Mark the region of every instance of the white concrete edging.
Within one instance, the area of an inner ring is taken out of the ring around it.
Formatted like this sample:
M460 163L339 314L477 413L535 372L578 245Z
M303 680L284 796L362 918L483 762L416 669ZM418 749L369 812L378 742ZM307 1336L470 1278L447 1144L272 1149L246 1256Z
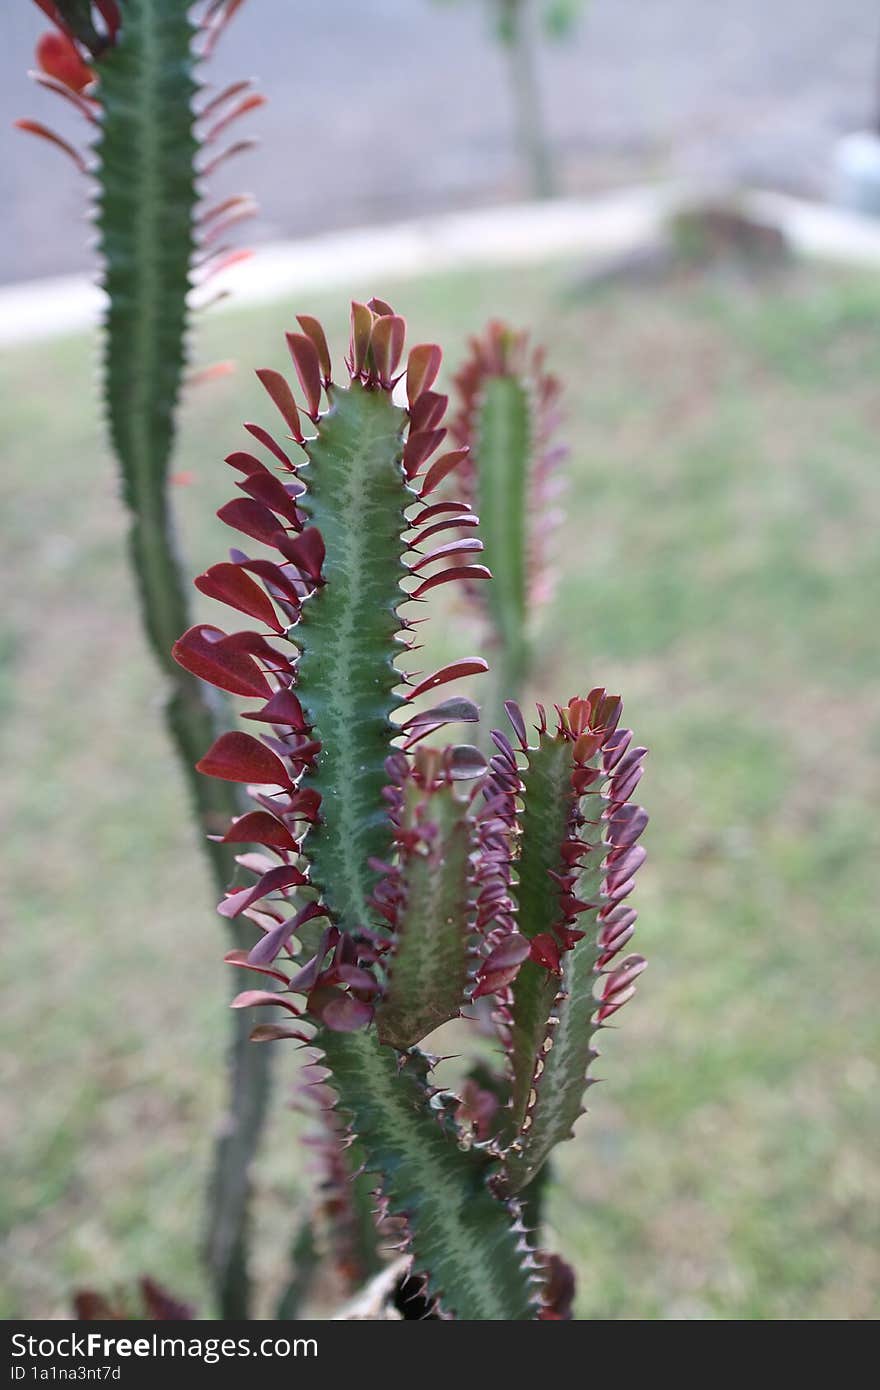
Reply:
M230 296L217 309L263 304L291 294L329 289L356 281L408 278L426 273L504 265L525 265L576 253L588 267L656 242L671 211L700 197L700 189L667 184L635 188L597 198L565 199L457 213L375 227L331 232L309 239L261 245L251 259L233 267L221 279ZM736 198L737 203L780 228L796 251L808 256L871 268L880 267L880 222L849 212L773 193L745 193ZM71 276L0 286L0 347L45 339L90 328L99 320L104 294L88 276Z

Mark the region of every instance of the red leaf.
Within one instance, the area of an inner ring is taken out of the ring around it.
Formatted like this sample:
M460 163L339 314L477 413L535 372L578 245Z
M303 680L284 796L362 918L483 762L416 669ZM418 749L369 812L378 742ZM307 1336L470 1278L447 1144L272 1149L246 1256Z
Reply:
M238 968L248 969L256 973L273 979L286 986L289 982L288 977L280 971L265 967L251 964L248 960L248 953L243 950L234 950L227 953L224 957L224 962Z
M222 843L244 844L255 843L268 847L284 849L293 851L298 849L298 843L286 826L274 816L265 811L251 811L237 818L232 822L222 839Z
M528 749L528 739L524 719L520 708L516 702L510 700L504 702L504 707L508 717L522 749Z
M447 432L444 428L424 431L410 432L403 455L403 461L404 471L407 479L412 479L421 465L438 448L445 438Z
M443 544L422 557L410 567L412 573L417 573L426 566L438 560L459 554L476 553L483 551L483 543L478 537L466 537Z
M298 699L290 690L285 689L277 691L268 702L259 711L243 714L243 718L280 725L289 725L299 732L306 732L307 728L303 711Z
M293 471L294 465L288 456L277 443L268 431L256 424L250 423L245 423L244 428L270 451L283 466L289 471Z
M259 474L251 474L244 482L239 482L238 486L256 500L265 505L295 528L300 529L302 522L293 497L286 487L275 477L266 471Z
M223 115L213 126L208 129L203 138L203 143L207 144L215 139L237 119L265 104L266 98L257 92L244 97L230 110Z
M374 362L380 381L384 384L390 384L398 366L405 342L406 326L404 318L391 314L385 314L372 327L371 344Z
M486 761L480 750L470 745L462 745L453 746L449 753L449 774L453 780L470 780L483 774L486 770Z
M413 715L401 725L402 729L409 730L428 724L437 727L441 724L451 722L479 722L479 707L472 701L464 697L451 697L436 706Z
M430 388L438 374L442 359L442 352L438 345L431 344L421 344L413 347L409 354L406 381L408 402L411 408L422 393Z
M425 693L451 681L468 676L488 671L489 667L487 662L483 659L474 657L461 659L440 668L431 675L425 678L409 692L407 698L412 700Z
M236 563L243 569L258 576L270 589L274 587L279 591L278 595L297 607L301 603L301 597L293 580L286 575L281 567L274 562L266 559L257 559L253 560L246 558L236 559Z
M248 959L251 964L261 965L270 964L287 944L290 938L301 926L315 918L325 918L327 914L326 908L316 902L307 903L295 916L280 923L265 934L249 953Z
M315 345L310 337L303 334L286 333L286 339L293 362L307 405L307 412L312 419L317 419L320 409L322 378L319 356Z
M224 461L230 466L247 476L258 474L264 474L268 472L265 465L253 455L244 451L236 451L226 456Z
M287 424L292 436L297 443L305 443L299 420L299 413L288 382L282 374L272 369L259 369L256 374Z
M353 375L358 376L363 372L366 365L374 319L371 311L366 305L353 301L351 308L350 362Z
M478 971L477 982L472 998L476 999L495 992L508 986L516 977L523 961L530 955L530 942L518 933L511 933L491 952Z
M448 402L448 396L431 391L424 391L414 404L410 412L410 427L413 432L430 431L437 427L444 416Z
M324 1025L332 1031L345 1032L354 1032L366 1026L373 1018L373 1008L365 1002L348 995L339 995L324 1005L320 1015Z
M299 536L279 538L279 547L284 555L303 573L316 583L320 580L322 567L325 556L325 545L320 531L315 526L305 528Z
M530 953L530 959L554 974L561 975L561 965L559 945L550 933L539 933L531 940Z
M195 625L180 637L172 649L172 657L192 674L222 689L238 695L268 698L272 692L267 680L251 656L227 647L225 634L218 628L207 625Z
M279 1006L298 1016L300 1011L294 1003L279 992L259 990L247 990L236 996L229 1006L236 1009L241 1008L268 1006Z
M284 629L277 616L270 600L260 586L246 574L239 565L224 562L213 566L204 574L196 578L195 585L201 592L267 624L276 632L281 633Z
M260 741L252 736L238 731L231 731L221 735L196 766L199 771L219 779L242 783L255 783L261 785L278 785L291 788L292 784L287 771L280 759Z
M249 1041L257 1043L262 1043L279 1040L290 1039L301 1041L305 1040L305 1035L297 1030L286 1029L279 1025L271 1024L262 1024L254 1027L249 1034Z
M455 468L468 454L469 450L465 447L442 455L432 464L425 476L419 494L422 499L433 491Z
M262 503L250 498L236 498L219 509L217 515L225 524L267 545L275 547L279 528L278 518Z
M316 318L308 315L297 315L297 320L303 332L311 341L317 353L320 367L324 383L329 385L332 377L332 367L330 355L325 333L321 324Z
M441 501L431 504L426 504L413 520L413 527L422 526L424 522L436 516L447 513L455 515L460 515L471 513L471 508L469 504L455 501Z
M71 158L80 172L87 173L87 164L81 154L68 142L40 122L28 119L19 119L14 122L16 128L35 135L50 142L59 148Z
M412 599L416 599L439 585L459 579L475 580L490 579L492 573L483 565L467 565L465 566L454 566L439 572L426 579L414 590L407 596Z
M598 1022L604 1022L635 994L635 981L645 968L647 963L644 958L638 955L630 955L617 968L605 976L599 998L600 1004L596 1016Z
M65 34L49 32L42 35L38 41L36 51L36 61L41 70L75 92L80 93L95 80L95 73L84 62L75 44Z

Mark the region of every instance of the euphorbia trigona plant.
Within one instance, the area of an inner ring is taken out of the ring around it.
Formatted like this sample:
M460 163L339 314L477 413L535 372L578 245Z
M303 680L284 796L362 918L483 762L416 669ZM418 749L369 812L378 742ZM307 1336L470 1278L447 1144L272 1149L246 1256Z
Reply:
M99 249L108 301L104 325L104 407L130 516L130 553L147 635L169 687L166 712L170 732L186 773L203 831L218 830L240 805L235 787L199 778L192 770L200 749L229 720L221 698L170 660L170 645L189 620L189 604L176 553L168 486L177 408L184 375L191 289L207 297L215 274L245 253L223 244L229 230L253 209L247 196L201 202L197 185L219 162L247 147L246 141L228 139L231 125L263 102L245 80L204 96L197 70L242 0L58 0L35 0L53 25L37 44L35 80L74 105L83 119L88 145L82 153L38 121L24 120L18 126L61 146L95 182ZM217 1147L208 1212L207 1262L219 1307L229 1317L243 1317L247 1310L246 1243L249 1167L259 1137L268 1094L267 1056L247 1046L246 1032L236 1018L230 1055L229 1097ZM206 840L219 890L236 867L227 846ZM231 922L232 940L242 941Z
M404 358L405 323L381 300L352 306L347 385L334 381L323 328L305 315L287 339L305 404L298 406L286 378L274 370L258 373L288 428L285 442L250 426L262 449L229 454L241 494L218 514L249 541L196 581L200 588L256 621L256 629L232 634L202 623L180 636L174 656L191 673L259 703L244 715L261 734L239 730L221 735L199 762L204 774L249 786L255 805L224 833L255 881L223 898L221 914L253 923L256 944L228 958L280 988L247 988L234 1002L240 1010L269 1006L273 1019L254 1028L255 1040L299 1039L320 1054L322 1091L356 1139L364 1166L381 1191L383 1213L404 1219L413 1268L443 1315L466 1319L513 1320L560 1316L571 1290L563 1267L530 1244L520 1208L553 1145L569 1136L581 1104L597 1031L633 993L642 958L616 959L632 933L635 914L626 901L644 852L636 843L648 818L631 800L645 756L620 726L621 701L599 689L539 716L531 736L518 705L508 705L513 739L498 731L489 765L471 746L431 747L422 741L448 723L476 718L476 707L462 696L436 698L444 686L486 669L480 658L462 658L425 677L403 674L394 663L408 640L411 609L442 583L487 581L476 536L459 534L470 506L436 490L464 463L465 450L442 451L446 397L434 390L440 349L419 344ZM477 1066L457 1097L437 1087L420 1041L479 997L490 997L507 1066L497 1075Z

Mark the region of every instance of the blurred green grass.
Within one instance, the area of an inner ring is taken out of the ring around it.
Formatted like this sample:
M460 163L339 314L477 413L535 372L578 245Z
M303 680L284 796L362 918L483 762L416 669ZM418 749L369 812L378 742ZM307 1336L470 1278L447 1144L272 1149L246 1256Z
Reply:
M675 283L587 294L571 264L406 282L392 296L414 338L445 342L449 369L489 313L534 326L567 384L572 481L556 546L561 588L543 623L535 695L559 699L600 682L625 693L628 720L652 750L642 798L651 812L650 859L639 886L640 944L652 963L607 1052L576 1142L561 1149L550 1217L556 1246L579 1265L581 1318L863 1319L877 1315L880 1280L878 833L880 702L878 698L880 281L801 267L773 280L682 276ZM217 1109L225 1019L223 936L160 719L158 681L139 634L114 473L94 417L95 347L80 338L18 349L0 356L6 462L1 490L4 587L0 634L5 889L2 1224L5 1232L3 1316L64 1316L73 1286L110 1287L146 1271L206 1307L196 1251L203 1183ZM270 419L247 365L283 365L280 333L298 311L319 312L342 338L346 294L213 317L198 335L201 358L237 357L241 371L191 395L176 467L196 474L179 492L182 544L192 574L218 556L232 537L212 515L231 487L220 459L240 438L239 419ZM309 1176L297 1117L284 1108L295 1078L294 1058L277 1051L279 1099L260 1173L255 1269L267 1292L277 1281ZM479 637L457 610L458 639L436 621L424 661L473 649ZM394 286L351 285L358 298Z

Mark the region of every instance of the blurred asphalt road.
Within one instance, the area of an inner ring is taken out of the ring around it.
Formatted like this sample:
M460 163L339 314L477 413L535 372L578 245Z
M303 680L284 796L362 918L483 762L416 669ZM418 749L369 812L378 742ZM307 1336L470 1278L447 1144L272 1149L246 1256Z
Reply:
M213 82L240 75L258 76L271 104L248 120L261 148L228 168L222 186L257 192L263 211L253 239L257 241L522 196L510 138L510 117L501 56L488 38L484 7L476 0L438 6L427 0L249 0L226 36L209 75ZM877 81L880 4L865 0L592 0L585 21L569 44L543 47L542 64L549 118L564 170L563 189L578 193L655 175L687 175L816 194L826 190L835 137L872 119ZM0 282L87 268L84 185L60 154L9 128L17 114L43 119L68 133L78 130L57 99L32 87L25 75L43 19L31 0L5 0L0 51L0 193L5 214L0 227Z

